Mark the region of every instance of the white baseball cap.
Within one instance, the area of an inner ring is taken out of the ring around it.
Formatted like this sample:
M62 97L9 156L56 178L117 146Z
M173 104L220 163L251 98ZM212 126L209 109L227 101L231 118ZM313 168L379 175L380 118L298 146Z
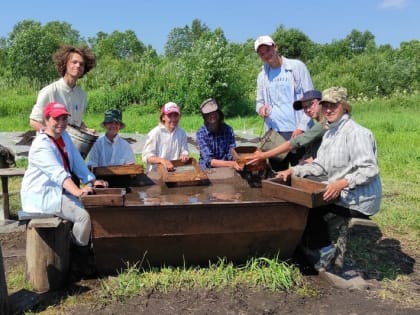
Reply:
M254 44L255 51L257 52L259 47L262 45L265 45L270 46L275 45L275 43L271 37L267 35L264 35L257 38Z

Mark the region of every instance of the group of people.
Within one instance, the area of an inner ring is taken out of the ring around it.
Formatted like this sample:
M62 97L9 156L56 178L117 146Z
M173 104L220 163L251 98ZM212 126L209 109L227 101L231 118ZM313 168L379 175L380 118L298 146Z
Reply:
M264 120L265 128L279 134L285 140L281 145L266 152L258 150L248 158L248 164L254 164L267 159L272 169L277 172L277 177L286 180L291 176L310 177L327 183L323 199L338 201L325 207L310 210L302 245L319 253L318 268L327 267L329 258L333 256L334 250L327 232L324 217L328 212L347 217L369 217L379 210L381 198L381 185L378 166L376 142L371 132L351 119L351 108L346 89L342 87L332 87L321 92L314 89L309 71L303 62L279 55L277 45L269 35L257 37L254 48L264 64L257 78L256 111ZM65 130L68 125L89 130L82 119L87 105L86 93L77 85L77 81L96 65L95 56L86 48L63 46L54 54L54 61L61 78L40 91L30 117L30 125L39 132L30 149L28 167L22 183L21 196L23 210L29 212L49 212L75 223L72 233L75 244L88 247L90 231L90 217L80 202L79 197L92 191L92 186L108 187L107 181L97 179L88 167L135 164L135 156L129 143L119 136L119 131L125 127L120 109L108 109L101 125L105 130L105 134L97 139L90 152L86 164ZM149 171L155 170L159 163L169 170L174 169L173 160L189 161L190 157L186 132L179 125L181 114L180 106L173 102L168 102L161 107L159 124L149 132L142 153L142 158ZM227 167L240 171L242 167L233 158L232 151L236 146L234 130L224 121L224 114L215 98L208 98L199 106L204 122L196 133L197 145L200 153L199 164L202 168ZM280 161L274 157L282 153L287 155ZM78 186L75 176L84 183L83 187Z
M326 219L331 214L346 218L355 217L368 218L379 211L382 193L378 164L376 142L371 131L355 122L351 117L352 107L348 100L347 89L342 87L333 87L326 89L321 93L314 89L309 72L301 61L288 59L278 54L278 47L270 36L261 36L255 42L255 50L265 64L257 79L257 99L256 112L265 119L266 128L276 130L286 141L277 147L265 152L257 152L249 158L249 163L272 157L281 153L288 153L285 159L279 163L275 161L272 166L279 173L275 176L285 181L292 175L300 177L309 177L327 184L322 198L328 202L334 202L324 206L309 210L307 224L299 247L317 270L328 268L335 256L336 248L332 243Z

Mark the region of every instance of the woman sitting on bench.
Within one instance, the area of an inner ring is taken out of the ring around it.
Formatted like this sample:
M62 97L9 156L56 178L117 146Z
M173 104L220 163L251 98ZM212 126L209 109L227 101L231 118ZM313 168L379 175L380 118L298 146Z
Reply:
M32 143L29 153L28 166L21 184L21 201L23 211L30 213L50 213L74 223L72 232L74 245L83 246L88 245L90 237L91 227L90 217L78 198L92 192L92 186L88 185L79 188L72 179L72 174L86 184L107 187L108 183L102 180L97 180L89 170L66 130L69 113L64 105L56 102L50 102L43 111L44 127Z
M325 177L327 182L326 190L323 195L325 201L335 202L326 206L310 209L302 242L302 248L305 255L313 258L315 269L327 268L335 257L336 248L331 244L328 232L328 227L324 217L328 212L343 217L350 217L367 218L379 211L382 192L377 159L377 148L373 133L351 119L351 106L347 101L347 89L340 87L333 87L323 91L320 103L322 107L321 112L327 123L328 129L324 135L316 157L312 163L297 166L278 173L277 177L286 179L292 174L300 177L313 176L320 178Z

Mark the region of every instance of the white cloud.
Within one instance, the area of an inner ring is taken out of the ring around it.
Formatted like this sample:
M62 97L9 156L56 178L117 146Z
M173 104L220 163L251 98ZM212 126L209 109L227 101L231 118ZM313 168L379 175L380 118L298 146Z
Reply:
M382 0L380 4L379 5L380 8L389 9L387 8L394 9L392 8L400 9L406 7L407 5L408 0Z

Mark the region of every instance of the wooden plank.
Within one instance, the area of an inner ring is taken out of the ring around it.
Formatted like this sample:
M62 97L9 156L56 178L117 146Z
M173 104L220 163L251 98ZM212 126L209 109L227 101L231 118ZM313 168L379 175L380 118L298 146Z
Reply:
M20 221L29 220L37 218L50 218L55 217L55 215L50 213L38 213L26 212L22 210L19 210L18 213L18 218Z
M144 168L142 165L134 164L132 165L111 166L101 167L96 167L93 169L93 173L98 177L103 176L108 176L129 175L134 175L143 174L144 172Z
M94 191L94 195L119 195L123 196L126 195L126 189L124 188L95 188Z
M187 162L183 162L180 160L175 160L171 161L174 166L175 167L173 171L169 171L161 164L158 165L158 171L163 182L164 182L169 186L185 186L202 185L206 185L210 183L207 175L200 167L197 162L194 158L190 158Z
M292 176L288 183L283 181L283 180L275 178L262 181L262 195L268 196L280 199L298 204L309 208L313 208L333 203L337 200L335 199L327 202L323 200L323 193L324 193L326 184L294 176Z
M100 195L92 195L82 196L81 199L82 204L86 207L93 206L107 206L111 207L118 206L123 206L124 202L124 195L118 194L104 194Z
M122 206L124 203L124 198L126 194L126 188L95 188L93 195L85 195L80 198L82 202L85 207L92 206Z
M9 177L16 176L23 176L25 172L25 169L23 168L0 168L0 176L5 176Z
M37 218L31 219L31 220L28 224L28 228L57 228L63 220L64 219L62 219L58 217L51 217L49 218Z
M252 171L265 170L268 166L266 160L263 160L258 162L254 165L246 165L247 159L246 161L246 157L250 156L257 150L257 146L238 146L240 147L233 148L231 149L231 153L236 162L242 167L246 170Z
M304 190L310 192L320 192L325 190L326 184L324 183L300 177L295 176L291 176L291 186L295 188Z

